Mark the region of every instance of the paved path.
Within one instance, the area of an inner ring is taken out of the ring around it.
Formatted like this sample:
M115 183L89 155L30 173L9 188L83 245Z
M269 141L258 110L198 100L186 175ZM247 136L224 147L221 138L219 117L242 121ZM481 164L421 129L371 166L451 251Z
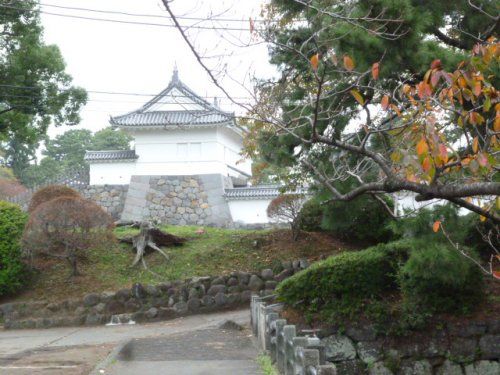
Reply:
M110 353L118 344L131 341L117 353L117 357L104 367L102 374L173 374L177 375L188 374L243 374L248 375L259 374L255 361L258 352L253 346L248 331L224 331L216 328L223 322L229 319L243 325L248 325L249 310L194 316L164 322L141 325L97 327L61 328L38 330L0 331L0 374L13 375L41 374L45 375L88 374L93 367Z

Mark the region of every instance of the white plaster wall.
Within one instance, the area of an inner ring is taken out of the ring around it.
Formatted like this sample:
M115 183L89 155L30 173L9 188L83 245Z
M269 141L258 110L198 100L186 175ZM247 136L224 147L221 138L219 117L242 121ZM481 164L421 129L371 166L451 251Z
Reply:
M225 176L229 175L236 176L239 174L226 166L228 164L249 174L251 170L250 163L242 164L237 164L242 147L242 140L240 136L229 130L222 132L216 128L207 128L209 129L141 130L130 132L134 139L136 153L139 157L135 170L137 175L179 175L210 174L217 173Z
M228 201L229 207L233 221L236 222L241 222L247 224L261 224L270 222L266 212L271 199L264 200L234 200Z
M90 185L104 185L106 184L127 185L130 183L131 176L135 174L135 162L125 162L121 163L115 162L117 163L90 163Z

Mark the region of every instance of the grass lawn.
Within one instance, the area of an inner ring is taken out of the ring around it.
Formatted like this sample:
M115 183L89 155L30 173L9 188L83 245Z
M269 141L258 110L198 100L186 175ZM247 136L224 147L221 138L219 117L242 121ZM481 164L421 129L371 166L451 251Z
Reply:
M262 230L256 231L210 228L205 228L206 234L196 234L199 227L191 226L164 226L163 230L189 240L182 246L163 249L170 257L168 261L156 252L146 256L148 266L156 275L146 270L141 266L130 268L134 255L129 244L118 244L112 248L94 249L88 253L88 259L80 263L79 268L83 275L73 279L68 278L69 268L66 263L49 259L37 262L38 272L24 292L16 296L14 300L42 299L53 301L82 296L87 293L114 290L130 286L135 282L155 284L162 281L188 278L194 276L222 275L235 271L256 271L267 267L274 268L284 260L294 260L303 257L313 261L322 255L328 255L350 247L324 233L303 233L297 242L292 242L289 230ZM135 234L139 230L128 228L116 228L117 238Z

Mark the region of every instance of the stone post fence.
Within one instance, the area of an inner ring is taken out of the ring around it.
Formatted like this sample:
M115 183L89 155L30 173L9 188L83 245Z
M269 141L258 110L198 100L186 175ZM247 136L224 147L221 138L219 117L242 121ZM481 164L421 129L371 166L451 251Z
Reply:
M278 303L274 303L274 295L262 297L253 294L251 301L251 322L253 333L256 337L260 349L269 355L280 373L286 375L332 375L337 374L335 366L325 364L325 347L320 344L320 340L313 333L309 334L306 332L298 332L296 326L288 324L286 319L280 319L279 312L281 312L283 305Z

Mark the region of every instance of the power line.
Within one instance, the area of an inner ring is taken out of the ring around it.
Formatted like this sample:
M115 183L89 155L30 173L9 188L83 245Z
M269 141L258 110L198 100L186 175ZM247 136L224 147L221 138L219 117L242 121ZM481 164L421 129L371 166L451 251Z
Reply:
M170 24L165 24L146 22L121 20L104 18L97 18L84 16L55 13L37 9L37 10L25 8L21 8L12 6L4 5L0 5L0 8L10 9L24 11L32 13L38 13L55 16L67 18L81 19L85 20L105 22L124 24L129 24L145 26L165 27L176 28L176 25ZM187 29L214 30L233 31L245 31L249 32L251 28L220 27L215 26L207 27L209 26L189 25L183 25L181 26Z
M73 7L57 5L42 3L40 3L41 6L60 9L73 10L90 12L95 13L120 15L136 17L154 18L167 19L171 20L171 17L163 15L144 14L138 13L133 13L121 11L113 11L97 9L86 8L78 7ZM207 21L235 22L249 23L251 21L249 20L230 18L224 18L212 17L204 18L198 17L180 16L175 17L184 20ZM252 19L252 22L259 23L269 22L261 19Z
M123 92L104 91L90 90L86 90L87 93L95 94L110 95L134 96L147 97L155 97L161 94L147 94L143 93ZM16 89L16 88L25 90L38 89L40 88L29 86L22 86L8 85L0 84L0 87L3 87ZM0 93L0 97L3 96L7 96L14 97L12 96L20 97L24 97L28 98L41 96L40 94L36 95L16 95L8 93L4 94ZM174 95L168 95L169 97L180 98L190 98L190 96L184 95L172 94ZM255 99L251 97L235 96L234 95L233 99L251 100ZM225 97L214 96L210 96L206 98L215 98L219 100L230 100ZM66 90L60 90L61 93ZM141 103L140 101L135 103Z

